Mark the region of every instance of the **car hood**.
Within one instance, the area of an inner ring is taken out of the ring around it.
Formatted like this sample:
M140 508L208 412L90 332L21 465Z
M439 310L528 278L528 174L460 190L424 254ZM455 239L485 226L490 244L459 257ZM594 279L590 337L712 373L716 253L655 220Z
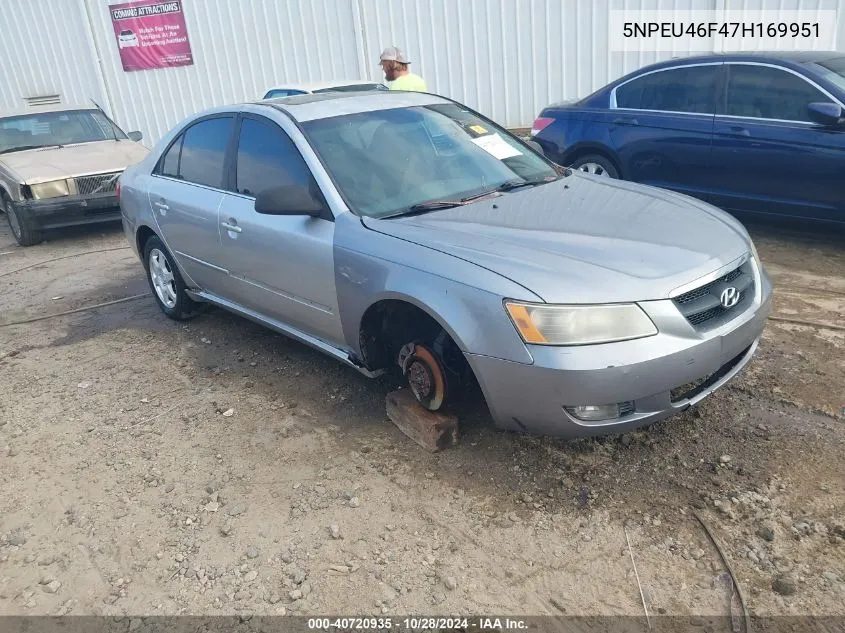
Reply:
M90 174L121 171L130 165L147 157L148 151L142 144L127 140L118 141L108 140L61 147L51 147L0 154L0 161L12 171L21 183L32 184Z
M574 172L571 176L552 183L483 200L464 206L405 218L381 219L364 218L363 223L370 229L441 251L495 272L519 284L549 303L603 303L668 299L670 292L744 256L750 249L747 234L737 221L710 205L673 192Z

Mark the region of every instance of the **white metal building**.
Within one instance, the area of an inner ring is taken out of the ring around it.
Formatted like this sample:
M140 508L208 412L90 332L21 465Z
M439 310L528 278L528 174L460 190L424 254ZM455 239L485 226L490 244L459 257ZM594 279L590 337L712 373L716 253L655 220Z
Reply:
M611 11L687 9L721 11L746 9L834 11L836 50L845 50L845 0L181 0L195 64L183 67L123 72L108 5L122 0L0 0L0 110L54 98L72 104L94 99L125 129L141 129L149 145L186 115L213 106L258 98L274 83L353 79L381 79L377 55L386 46L399 45L413 58L413 69L427 79L429 90L458 100L511 127L529 126L540 109L551 102L583 96L618 76L657 60L688 54L692 46L686 37L675 40L670 50L658 53L645 51L611 52L609 28ZM706 43L710 50L720 50L718 40Z

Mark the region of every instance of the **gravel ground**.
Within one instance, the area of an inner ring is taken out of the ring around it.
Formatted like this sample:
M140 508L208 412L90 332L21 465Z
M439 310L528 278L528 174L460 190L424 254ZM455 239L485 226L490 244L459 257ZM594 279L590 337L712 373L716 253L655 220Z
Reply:
M731 592L724 565L693 513L699 513L718 539L755 614L845 614L845 421L842 417L845 331L770 321L755 361L738 379L687 413L640 431L601 439L565 442L493 431L481 402L467 405L458 446L435 456L420 451L386 419L383 402L390 382L368 380L316 352L223 311L211 309L186 325L161 316L151 297L22 325L8 323L147 292L140 262L126 249L41 263L91 250L125 247L119 225L69 230L34 248L17 248L3 222L0 244L0 614L362 614L455 613L641 615L644 608L631 560L634 556L649 614L727 615ZM845 327L845 252L841 235L752 227L760 252L776 282L776 316Z

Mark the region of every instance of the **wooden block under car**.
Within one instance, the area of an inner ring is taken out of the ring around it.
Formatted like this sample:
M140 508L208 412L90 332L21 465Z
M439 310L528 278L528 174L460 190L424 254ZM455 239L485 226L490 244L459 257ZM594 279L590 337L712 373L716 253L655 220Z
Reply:
M402 389L389 393L386 398L387 415L396 426L407 436L413 440L423 448L431 452L437 452L458 443L458 419L454 416L429 411L419 404L410 389Z

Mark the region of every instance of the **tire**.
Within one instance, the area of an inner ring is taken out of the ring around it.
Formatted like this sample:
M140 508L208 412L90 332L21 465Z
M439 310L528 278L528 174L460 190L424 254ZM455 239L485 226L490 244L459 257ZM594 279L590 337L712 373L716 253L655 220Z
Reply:
M11 202L7 197L3 196L1 201L6 217L7 221L12 233L19 245L26 247L36 245L43 241L43 237L41 231L33 227L32 224L27 217L21 215L14 207Z
M617 179L619 178L619 172L615 165L609 159L602 155L596 154L591 154L580 157L572 163L571 168L601 176Z
M201 305L188 297L186 293L186 286L172 257L161 240L157 236L152 236L147 240L144 250L144 264L149 284L156 301L164 314L173 320L180 321L192 318L199 312Z

